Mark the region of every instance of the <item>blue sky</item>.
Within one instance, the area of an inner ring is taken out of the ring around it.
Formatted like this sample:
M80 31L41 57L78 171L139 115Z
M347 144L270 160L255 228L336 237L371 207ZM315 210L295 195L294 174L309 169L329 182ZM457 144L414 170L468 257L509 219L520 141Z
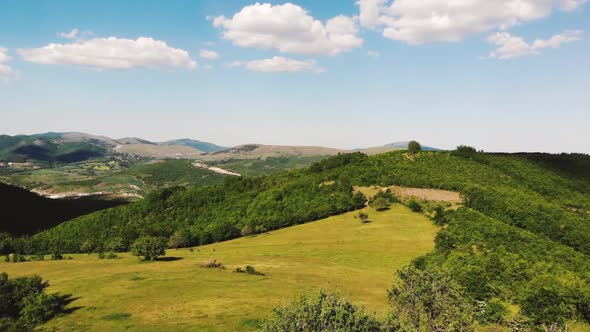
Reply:
M79 131L116 137L135 136L156 140L186 137L228 145L250 143L330 146L344 148L373 146L411 139L447 149L465 143L487 151L509 151L590 152L590 42L590 5L581 0L520 1L522 7L512 8L513 0L499 0L492 5L483 0L456 1L430 0L413 7L408 5L410 0L306 1L258 3L251 1L4 1L0 7L0 133L15 134L55 131ZM203 50L209 51L208 59L200 55Z

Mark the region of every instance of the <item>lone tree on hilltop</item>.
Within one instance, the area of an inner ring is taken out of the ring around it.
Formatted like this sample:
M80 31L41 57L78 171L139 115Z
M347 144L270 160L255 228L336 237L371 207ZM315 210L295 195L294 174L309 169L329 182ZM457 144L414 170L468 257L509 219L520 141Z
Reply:
M422 147L420 143L414 140L413 140L408 143L408 151L413 154L414 154L422 150Z
M148 236L144 236L139 238L135 241L131 247L132 254L139 257L143 257L143 260L156 260L158 256L164 256L167 243L167 239L159 237Z

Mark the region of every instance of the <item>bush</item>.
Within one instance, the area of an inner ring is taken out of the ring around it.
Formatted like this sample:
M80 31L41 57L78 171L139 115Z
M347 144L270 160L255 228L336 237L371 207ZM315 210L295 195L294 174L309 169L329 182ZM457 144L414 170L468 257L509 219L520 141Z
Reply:
M18 277L10 279L6 273L0 273L0 330L5 331L24 331L31 330L33 326L41 324L45 322L64 309L64 299L56 294L50 294L44 293L49 284L43 281L39 276Z
M417 213L423 212L423 209L421 205L416 200L412 199L411 199L407 202L407 206L414 212L418 212Z
M428 270L422 270L410 265L398 271L399 283L393 286L388 293L388 298L392 306L392 310L387 323L388 327L394 331L444 331L453 332L474 331L474 309L471 303L465 296L463 289L451 278L447 272L432 265Z
M237 267L234 272L240 273L244 273L252 275L257 275L264 276L264 274L260 272L255 270L255 268L249 265L247 265L244 270L243 268Z
M375 199L371 204L372 207L378 211L382 211L386 210L390 208L391 204L388 200L382 197L378 197L380 198Z
M357 217L362 221L360 222L364 223L368 222L369 215L365 212L361 211L359 211L357 215Z
M326 331L375 332L380 331L380 324L374 317L365 313L363 309L355 306L350 302L340 299L337 294L321 291L307 296L304 295L284 307L275 307L273 310L273 317L263 322L261 331L272 332L297 331L307 332Z
M118 259L119 257L116 253L112 252L105 253L101 251L101 252L98 253L98 258L101 259Z
M136 240L131 247L131 252L132 254L141 258L144 260L156 260L160 256L164 256L167 242L167 238L148 236L143 236Z
M471 157L477 154L477 152L475 148L469 146L461 145L456 148L456 150L452 151L451 154L455 156L467 158Z

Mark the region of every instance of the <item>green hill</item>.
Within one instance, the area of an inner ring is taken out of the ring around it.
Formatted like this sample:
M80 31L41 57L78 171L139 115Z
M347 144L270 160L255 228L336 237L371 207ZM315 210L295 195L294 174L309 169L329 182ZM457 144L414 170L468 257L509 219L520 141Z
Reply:
M21 188L0 183L0 200L2 204L0 211L0 233L5 232L16 235L29 234L33 234L42 230L50 228L64 221L99 210L121 205L124 202L98 200L90 198L84 198L72 200L67 200L51 199L45 198Z
M269 316L274 305L281 305L301 292L319 287L336 290L382 315L387 305L385 291L394 279L393 271L407 264L413 259L432 250L437 229L428 219L398 204L388 211L376 212L367 207L372 223L362 224L351 212L303 225L291 227L256 236L251 236L193 249L168 250L169 261L159 261L146 264L127 254L120 254L120 259L100 260L94 255L74 255L74 259L55 262L30 262L15 264L0 262L0 269L12 276L38 274L49 280L52 286L49 291L71 294L78 298L72 305L80 308L71 314L56 318L42 327L48 330L73 331L254 331L260 320ZM252 265L266 276L252 276L233 272L234 268ZM210 269L199 267L213 258L225 265L226 270Z
M507 306L516 306L537 323L561 322L567 319L590 320L590 182L584 171L590 157L583 155L492 155L463 149L458 151L421 152L413 155L402 151L368 157L360 153L339 155L316 162L310 168L290 171L254 179L226 178L222 184L183 188L171 188L153 193L141 202L84 216L67 222L33 237L31 250L45 252L54 250L79 251L82 243L91 242L98 247L107 241L118 240L128 245L140 235L173 236L181 238L184 245L202 245L316 220L363 207L366 197L351 190L353 186L399 186L443 189L461 192L465 207L444 211L432 203L408 204L417 211L422 210L444 228L437 236L435 251L413 263L423 268L433 265L444 266L466 288L473 301L500 301Z

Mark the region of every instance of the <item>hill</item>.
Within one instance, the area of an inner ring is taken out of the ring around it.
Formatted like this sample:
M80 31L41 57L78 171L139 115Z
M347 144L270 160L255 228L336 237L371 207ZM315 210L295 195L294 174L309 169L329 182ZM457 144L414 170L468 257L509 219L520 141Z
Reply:
M44 328L61 330L109 331L125 329L131 331L254 331L261 319L268 317L273 306L282 304L301 292L318 287L335 290L383 315L386 305L385 289L393 282L393 271L407 264L413 259L432 250L437 229L428 219L399 204L384 212L376 212L367 207L372 223L362 224L351 212L303 225L291 227L256 236L252 236L193 249L168 250L169 261L162 261L146 264L127 254L120 254L121 259L99 261L95 255L74 255L74 260L55 262L30 262L19 264L0 263L0 269L14 275L37 273L50 281L52 291L75 295L78 299L71 305L82 309L50 321ZM252 265L266 276L252 276L231 272L237 267ZM200 268L212 258L225 265L225 270Z
M199 157L203 152L192 147L179 145L173 145L163 146L152 144L127 144L116 146L114 149L117 153L130 154L142 157L161 159L194 159Z
M62 200L45 198L21 188L0 183L0 200L2 203L2 208L0 212L0 233L5 232L16 235L31 234L50 228L64 221L86 214L96 211L121 205L124 202L99 200L88 197L83 199L69 200Z
M161 145L177 145L188 146L196 149L205 153L215 152L227 149L227 148L212 143L189 139L179 139L158 143Z
M365 196L352 191L352 186L403 187L442 189L461 192L465 207L431 203L409 198L406 203L417 211L423 211L445 228L437 235L435 251L413 262L422 268L442 265L464 287L471 299L485 303L501 301L503 306L515 306L536 323L559 322L574 318L590 320L590 256L590 180L577 175L583 168L566 165L574 161L576 165L585 165L590 158L584 155L536 156L483 154L467 148L454 151L426 151L415 154L398 151L369 157L360 153L338 155L314 163L310 168L290 171L259 178L225 178L224 183L208 186L169 189L153 193L141 202L80 217L39 234L32 239L39 245L32 250L51 251L56 246L66 251L78 251L83 242L89 241L98 246L105 241L117 239L128 245L140 235L179 236L186 245L203 245L238 237L242 234L272 230L307 222L357 209L365 205ZM545 292L551 292L551 302L543 302Z
M200 159L214 161L218 160L241 159L258 159L288 157L328 156L346 152L345 150L334 149L332 148L309 146L286 146L272 145L246 144L205 155Z

